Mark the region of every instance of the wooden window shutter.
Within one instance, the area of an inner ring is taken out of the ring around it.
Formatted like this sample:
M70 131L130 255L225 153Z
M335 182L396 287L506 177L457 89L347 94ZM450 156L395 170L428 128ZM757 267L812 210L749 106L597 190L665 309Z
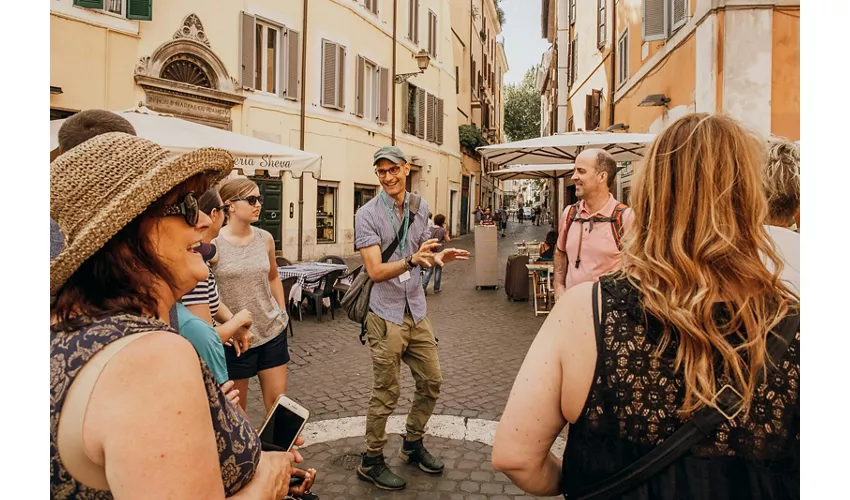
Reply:
M416 0L408 0L408 33L407 38L412 41L414 40L414 11L416 3Z
M672 27L674 30L684 25L687 21L688 15L689 2L686 0L672 0Z
M444 99L436 99L436 143L441 145L444 141Z
M426 138L425 137L426 109L426 104L425 91L420 88L416 88L416 104L417 114L416 136L422 139Z
M667 36L666 7L670 0L643 0L642 5L642 17L643 41L665 40Z
M597 45L601 48L607 43L607 13L606 4L608 0L597 0Z
M415 0L414 21L414 42L418 45L420 40L419 37L419 20L420 2L419 0Z
M410 87L408 82L403 82L402 85L402 93L401 91L402 99L403 112L402 129L402 133L411 133L409 128L410 116Z
M240 52L241 64L241 88L254 89L255 71L255 43L254 39L255 35L255 17L242 11L241 44Z
M286 68L285 82L282 86L283 90L283 96L288 99L297 100L300 98L301 47L300 43L300 32L286 28L286 48L284 52L286 53L286 66L281 66L281 71Z
M74 0L73 5L86 8L99 9L104 9L104 0Z
M590 129L593 130L598 128L601 122L601 90L592 90L591 99L591 118Z
M134 20L152 20L152 0L127 0L126 13L126 18Z
M364 117L364 109L365 65L365 59L361 56L356 56L355 103L355 115L359 117Z
M567 66L566 64L567 87L570 87L572 84L572 63L573 43L568 41L567 52Z
M427 130L426 137L429 142L436 142L436 128L435 130L436 121L435 110L436 112L435 96L429 93L426 94L427 126Z
M390 92L394 90L390 80L391 75L389 69L383 67L379 69L379 80L380 84L379 97L379 102L377 122L383 124L387 123L389 114Z
M335 108L338 106L337 91L337 73L338 63L337 59L338 53L337 44L323 39L322 46L323 55L322 66L322 83L321 106Z
M578 70L578 36L573 41L572 64L572 79L573 83L577 83L579 73Z
M586 95L585 112L585 130L592 130L592 121L593 113L592 109L593 105L593 99L591 94Z
M338 63L337 70L337 109L341 110L345 110L345 86L346 82L345 77L345 70L346 66L345 62L346 58L346 49L344 46L337 44L337 59Z

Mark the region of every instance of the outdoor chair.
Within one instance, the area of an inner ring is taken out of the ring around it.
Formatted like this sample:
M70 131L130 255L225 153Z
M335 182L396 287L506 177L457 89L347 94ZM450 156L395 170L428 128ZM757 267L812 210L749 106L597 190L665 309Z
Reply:
M329 273L320 279L310 282L304 282L304 289L302 293L302 300L310 300L313 304L318 318L318 322L322 322L324 310L323 299L327 298L331 300L335 293L334 287L338 279L342 274L343 270L336 270ZM334 312L333 302L331 302L331 309L332 320L335 319ZM308 287L316 287L312 290L308 290Z
M295 302L290 298L290 294L293 287L297 282L297 277L290 277L282 280L282 285L283 287L285 300L287 301L288 309L291 316L293 306L296 306L298 309L299 321L303 320L301 312L300 304L295 304ZM294 338L294 332L292 329L291 320L290 322L290 333Z
M341 299L347 292L354 280L364 268L361 265L351 270L340 276L338 282L334 285L335 297L337 306L341 301Z
M339 264L346 265L345 261L341 257L333 255L326 255L319 259L318 258L318 262L335 264Z
M280 267L281 266L291 266L292 264L289 260L284 257L276 257L276 265Z

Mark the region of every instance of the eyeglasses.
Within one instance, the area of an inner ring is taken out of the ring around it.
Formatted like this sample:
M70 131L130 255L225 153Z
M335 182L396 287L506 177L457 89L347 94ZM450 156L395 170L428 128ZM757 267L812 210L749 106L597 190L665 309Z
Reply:
M224 203L223 205L215 207L212 209L215 210L220 211L226 214L230 212L231 206L229 203Z
M249 205L254 206L258 204L262 204L263 200L262 196L255 196L253 195L251 196L235 198L231 199L231 201L246 201Z
M178 215L182 215L188 225L193 227L197 225L199 220L199 212L200 212L197 199L194 193L187 193L182 202L165 207L160 214L163 217Z
M379 178L383 178L388 174L394 176L398 175L401 170L401 166L395 165L387 169L375 169L375 173Z

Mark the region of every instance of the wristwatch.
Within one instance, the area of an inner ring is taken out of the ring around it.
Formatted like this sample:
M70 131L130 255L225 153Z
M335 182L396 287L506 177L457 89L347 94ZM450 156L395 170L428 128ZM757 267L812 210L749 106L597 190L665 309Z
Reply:
M409 255L404 261L404 264L407 270L411 270L415 267L413 263L413 255Z

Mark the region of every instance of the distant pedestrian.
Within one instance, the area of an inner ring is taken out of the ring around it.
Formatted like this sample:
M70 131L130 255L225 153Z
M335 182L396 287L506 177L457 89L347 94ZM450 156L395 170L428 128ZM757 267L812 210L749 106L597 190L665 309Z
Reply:
M517 213L517 217L520 224L524 223L523 222L524 215L524 211L522 206L520 206Z
M768 142L768 155L763 181L768 202L768 215L765 227L775 244L778 252L784 260L782 278L798 296L800 292L800 233L789 228L793 225L795 217L799 214L800 204L800 148L794 143L781 138L773 137ZM769 260L764 259L770 270L772 264Z
M507 235L505 233L509 217L508 210L504 206L498 211L500 223L501 236L504 237Z
M446 228L446 219L444 215L438 214L434 219L431 228L430 238L436 240L440 245L432 250L436 253L442 251L444 245L451 242L451 239ZM427 296L427 288L433 273L435 279L433 289L435 294L440 293L441 289L442 266L435 263L435 265L425 270L423 278L423 288Z

